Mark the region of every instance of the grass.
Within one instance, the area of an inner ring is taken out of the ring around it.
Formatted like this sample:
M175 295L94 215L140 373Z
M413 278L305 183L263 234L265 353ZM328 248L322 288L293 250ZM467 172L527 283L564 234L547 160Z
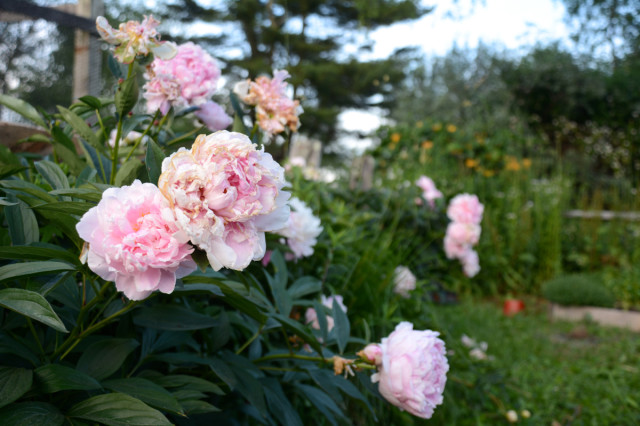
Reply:
M508 424L504 413L514 409L519 415L519 423L541 425L623 425L640 424L640 366L638 359L640 340L638 334L626 330L598 326L592 323L551 322L546 313L546 304L532 299L527 301L527 310L513 317L507 317L502 314L500 302L465 301L453 306L433 307L432 326L443 333L448 349L454 351L450 356L451 367L443 406L437 409L431 424ZM468 355L470 349L459 343L463 334L488 343L487 360L475 360ZM523 419L521 412L526 409L531 413L531 418Z

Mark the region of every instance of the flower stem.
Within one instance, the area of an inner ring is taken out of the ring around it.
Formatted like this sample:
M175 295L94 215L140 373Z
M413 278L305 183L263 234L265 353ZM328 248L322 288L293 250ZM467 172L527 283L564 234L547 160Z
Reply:
M265 325L261 325L257 332L246 342L236 351L236 354L239 354L245 349L256 339L260 336L263 329Z
M125 159L125 163L131 157L133 153L150 130L153 125L153 124L157 119L159 112L159 110L157 110L148 126L147 127L139 138L137 138L135 143L129 152Z
M194 134L204 130L205 126L200 126L202 127L196 128L180 136L173 139L166 143L167 146L169 146L176 143L181 141L189 137Z
M124 117L120 116L118 118L116 138L115 139L115 145L112 154L112 165L110 181L109 183L113 185L115 181L115 178L117 171L118 151L122 134L122 130L124 119ZM127 79L129 79L133 71L134 63L136 62L131 62L128 68Z

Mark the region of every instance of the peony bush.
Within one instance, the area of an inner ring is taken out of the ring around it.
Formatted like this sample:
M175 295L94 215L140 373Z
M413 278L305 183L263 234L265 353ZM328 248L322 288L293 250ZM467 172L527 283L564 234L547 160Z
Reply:
M0 306L3 310L0 351L0 417L8 424L185 424L233 419L240 423L302 425L311 406L333 424L351 422L351 400L361 405L369 418L377 417L367 395L379 393L387 402L420 418L430 418L442 399L448 366L443 343L432 330L416 330L406 321L379 344L367 345L372 336L349 307L357 302L357 294L339 295L331 288L333 256L349 243L335 233L336 226L298 198L306 193L286 179L285 170L259 142L281 133L291 136L299 127L300 103L288 96L288 71L275 70L272 78L263 76L236 84L235 93L249 110L235 109L240 119L233 121L213 99L221 73L214 59L193 42L178 46L162 40L152 16L113 28L102 16L95 21L102 39L113 46L112 70L118 82L110 97L84 96L68 108L59 105L57 114L47 114L20 100L0 94L0 101L42 129L54 152L43 158L23 157L2 149L1 203L3 222L0 271ZM416 282L407 268L396 281L395 290L403 298L410 298ZM203 126L177 131L171 125L178 119L199 121L213 133L202 134ZM425 198L433 208L435 186ZM146 79L140 97L137 75ZM367 340L351 335L366 330ZM252 120L253 130L247 131L244 119Z

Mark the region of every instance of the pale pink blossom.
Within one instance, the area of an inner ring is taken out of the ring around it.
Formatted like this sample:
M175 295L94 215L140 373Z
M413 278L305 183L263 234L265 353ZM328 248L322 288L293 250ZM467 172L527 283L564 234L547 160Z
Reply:
M444 242L444 248L447 259L458 259L464 256L465 254L470 248L468 245L461 243L447 235L445 235Z
M183 277L195 270L196 265L189 254L194 250L188 243L188 238L178 227L168 203L155 185L137 180L130 185L119 188L110 188L104 191L101 201L84 215L76 226L79 236L89 244L88 259L88 267L105 280L114 281L118 290L131 300L141 300L158 290L164 293L170 293L174 290L176 279Z
M148 81L143 87L144 96L147 101L147 112L152 113L159 109L165 115L170 106L182 107L193 106L199 106L207 102L216 91L220 74L220 70L214 58L197 45L191 42L178 46L176 55L170 60L155 59L147 70L145 77Z
M255 106L258 124L262 130L269 134L277 134L283 132L287 127L292 131L297 131L299 124L299 115L303 112L298 100L291 100L287 95L287 84L285 80L290 77L289 73L284 70L275 70L273 79L263 76L258 77L255 81L248 80L237 83L234 88L234 91L242 101L249 105Z
M482 221L484 206L479 201L477 195L465 194L459 194L450 201L447 211L447 216L454 222L478 224Z
M129 21L125 23L121 23L118 30L114 29L103 16L99 16L96 20L96 27L102 39L108 43L117 46L114 50L114 57L120 62L126 64L132 63L136 56L141 55L145 56L152 52L157 58L170 59L176 54L177 48L175 44L171 42L164 42L160 41L160 35L155 28L161 23L152 17L154 16L145 17L142 23L135 21Z
M436 188L435 184L432 179L428 177L423 175L416 181L416 185L423 191L423 197L429 204L432 209L435 205L435 200L443 197L443 194Z
M234 132L220 131L209 135L199 135L190 151L182 148L163 161L161 174L158 185L175 213L178 225L186 232L192 243L205 251L213 269L218 270L223 267L238 270L246 268L251 261L261 259L265 253L265 232L273 232L284 227L288 220L290 211L287 202L290 195L285 189L284 169L262 150L257 150L246 135Z
M208 101L200 105L199 109L193 113L205 124L209 130L214 131L223 130L230 126L233 120L220 105L212 101Z
M446 232L446 236L456 241L456 243L469 247L476 245L479 241L481 233L481 227L478 225L473 223L451 222L448 226Z
M399 266L395 268L394 275L394 293L395 293L405 298L409 298L410 294L408 293L416 288L416 278L410 270L410 269L405 266Z
M282 229L275 232L285 237L287 243L293 254L294 259L311 256L314 251L314 247L317 242L317 238L323 230L320 219L313 215L312 210L302 201L294 197L289 200L289 204L291 208L290 216L286 226Z
M366 357L378 367L378 372L371 376L372 382L379 383L378 390L387 401L400 408L416 416L427 419L431 417L436 406L442 403L447 373L449 369L444 342L437 337L439 333L429 330L413 330L413 325L408 322L401 322L387 338L383 338L379 345L380 353L371 348L365 352Z
M343 297L339 295L334 295L327 297L322 294L321 301L322 305L329 309L333 308L334 299L343 312L347 313L347 308L343 302ZM308 308L305 313L305 323L310 325L314 329L320 330L320 327L316 310L313 308ZM334 320L332 316L327 315L325 316L327 323L327 330L330 331L334 328Z
M464 253L460 260L462 264L464 274L468 277L472 277L476 275L480 270L479 260L478 253L474 250L470 249Z

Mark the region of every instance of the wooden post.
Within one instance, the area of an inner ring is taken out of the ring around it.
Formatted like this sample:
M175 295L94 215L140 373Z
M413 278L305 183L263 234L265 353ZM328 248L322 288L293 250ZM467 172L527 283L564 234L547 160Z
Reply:
M74 54L73 77L73 84L72 99L75 100L81 97L89 94L89 72L90 68L89 64L90 50L90 38L89 34L76 28L75 33ZM91 17L91 0L77 0L75 15L86 17Z

